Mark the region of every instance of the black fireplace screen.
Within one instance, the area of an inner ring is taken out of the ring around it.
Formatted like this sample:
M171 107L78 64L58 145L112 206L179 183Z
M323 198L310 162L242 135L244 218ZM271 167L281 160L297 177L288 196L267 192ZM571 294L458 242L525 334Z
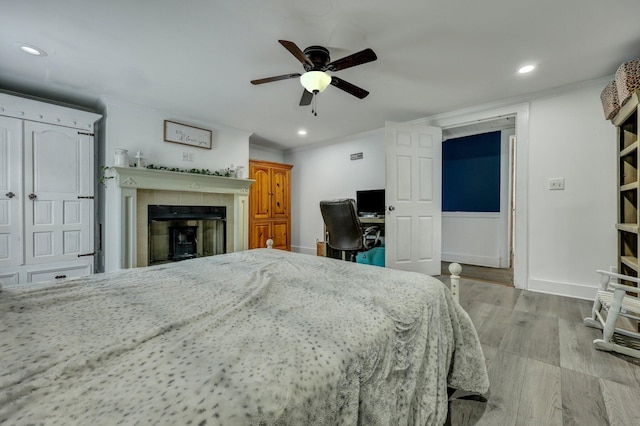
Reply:
M148 205L148 221L149 237L148 241L149 265L226 253L226 206L190 206Z

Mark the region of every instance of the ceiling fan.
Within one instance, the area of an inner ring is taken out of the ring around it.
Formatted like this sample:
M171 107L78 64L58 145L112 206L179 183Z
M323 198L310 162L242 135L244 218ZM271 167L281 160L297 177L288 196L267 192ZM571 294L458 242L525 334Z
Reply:
M327 71L333 72L359 65L376 60L377 56L372 49L368 48L331 62L329 50L321 46L310 46L303 51L293 42L279 39L279 43L283 46L300 61L305 69L304 73L293 73L254 80L250 82L255 85L299 77L304 90L299 105L304 106L311 104L317 94L323 91L330 84L360 99L364 98L370 93L363 89L337 77L329 75ZM312 108L312 114L317 115L315 104Z

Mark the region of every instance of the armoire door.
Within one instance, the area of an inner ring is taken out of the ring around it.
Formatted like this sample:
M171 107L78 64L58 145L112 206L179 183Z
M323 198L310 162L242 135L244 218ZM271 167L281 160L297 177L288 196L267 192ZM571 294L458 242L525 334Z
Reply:
M271 192L272 196L271 207L271 218L289 218L289 203L290 197L289 193L290 169L285 169L273 168L271 171Z
M250 164L250 178L255 180L250 189L252 194L250 198L251 203L250 208L250 212L251 218L255 220L266 219L270 218L271 198L271 188L270 169L266 166Z
M24 166L25 176L24 182L25 194L25 250L27 262L32 264L69 260L76 260L84 255L90 255L93 251L93 211L94 207L93 144L93 137L79 132L75 129L41 123L25 122L24 126L25 158Z
M18 266L23 264L22 213L21 205L24 197L21 184L22 180L22 120L8 117L0 117L0 267Z
M273 240L273 248L277 249L288 250L290 246L289 235L289 224L287 220L269 220L267 221L254 222L250 228L251 240L256 243L254 248L266 248L268 239Z
M250 226L250 239L253 245L249 248L266 248L267 246L266 242L271 236L271 225L269 221L264 221L260 222L254 223Z
M290 245L289 234L290 225L288 220L273 220L271 228L271 237L274 242L273 247L274 248L285 250L289 250Z

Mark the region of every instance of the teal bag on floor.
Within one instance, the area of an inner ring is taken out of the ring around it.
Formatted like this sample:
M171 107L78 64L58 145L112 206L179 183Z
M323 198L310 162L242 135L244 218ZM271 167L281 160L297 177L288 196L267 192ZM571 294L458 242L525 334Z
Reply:
M385 249L382 245L382 247L375 247L367 251L363 252L357 253L356 258L357 263L373 265L383 267L385 266Z

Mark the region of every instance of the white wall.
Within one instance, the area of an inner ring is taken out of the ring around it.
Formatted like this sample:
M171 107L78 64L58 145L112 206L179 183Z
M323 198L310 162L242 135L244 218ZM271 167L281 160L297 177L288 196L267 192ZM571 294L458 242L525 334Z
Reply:
M265 147L249 143L249 158L252 159L272 162L283 163L284 161L284 156L283 151L275 149Z
M319 208L319 202L326 199L347 198L356 198L356 190L380 189L385 187L385 169L384 130L380 129L348 138L344 138L327 145L285 152L285 163L293 164L292 175L292 251L316 254L316 240L322 241L323 223ZM351 161L350 154L363 152L363 159Z
M106 165L113 165L113 153L116 148L128 149L131 158L138 149L143 152L147 164L151 164L188 169L193 168L205 168L213 171L226 168L232 165L248 167L249 149L248 140L250 133L221 125L214 122L200 122L184 117L176 116L169 111L162 111L121 102L105 98L104 102L106 121L106 138L105 142L106 156ZM212 130L213 134L213 145L211 150L170 142L164 142L163 137L163 123L165 119ZM182 152L193 153L193 161L182 161Z
M605 85L597 83L568 93L532 101L530 110L529 177L529 289L562 294L569 294L585 298L593 298L597 277L594 272L596 268L606 269L616 264L617 240L615 228L617 199L616 192L616 147L614 126L605 120L600 101L600 94ZM563 177L565 181L565 191L548 190L548 178Z
M506 239L503 230L500 213L470 212L442 212L442 250L441 257L444 261L491 267L501 267L501 263L508 260L508 254L503 251L502 239Z
M184 117L176 116L170 112L123 103L109 98L103 98L102 103L104 117L101 127L102 150L104 158L100 160L102 165L113 165L115 148L128 149L131 157L138 150L142 151L148 164L187 169L194 168L204 168L213 171L235 166L244 166L248 171L249 147L249 132L235 129L212 122L200 122ZM121 227L119 192L114 183L108 182L102 201L102 209L104 213L99 219L103 226L103 237L104 269L108 271L120 269L121 243L120 239ZM213 146L211 150L163 141L163 121L166 119L213 130ZM192 152L194 161L182 161L182 152Z
M519 283L520 288L584 298L593 298L597 280L594 270L616 264L616 173L615 128L604 118L600 102L600 93L604 87L603 81L595 81L530 100L528 152L521 152L527 161L528 206L525 235L528 251L525 283ZM354 197L357 189L384 188L384 133L381 129L344 140L338 140L330 145L285 153L285 162L293 164L292 211L292 247L301 252L315 252L315 240L322 237L323 227L318 205L321 199L348 196ZM564 177L566 189L562 191L547 190L548 178ZM364 151L364 160L353 162L349 161L349 154Z

